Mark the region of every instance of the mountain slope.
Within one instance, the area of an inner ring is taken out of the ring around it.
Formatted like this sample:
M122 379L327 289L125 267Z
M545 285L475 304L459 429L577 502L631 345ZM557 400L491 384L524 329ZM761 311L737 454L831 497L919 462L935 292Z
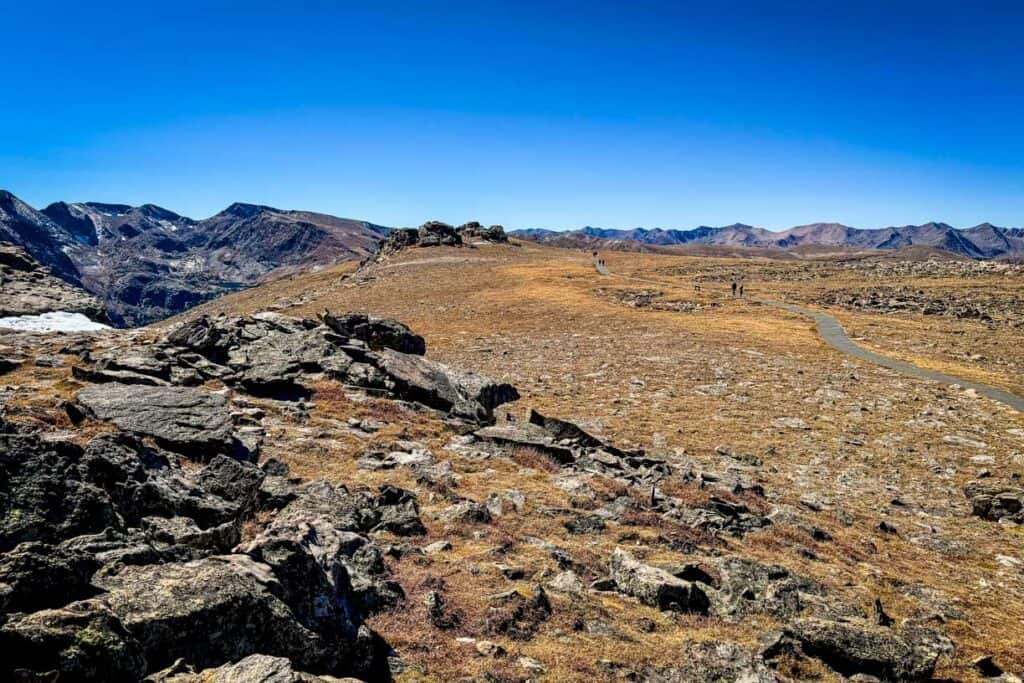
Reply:
M361 259L374 253L380 239L387 235L388 229L371 223L304 211L285 211L265 206L236 203L214 216L199 223L191 233L190 245L202 249L206 256L206 268L238 280L259 278L280 267L324 265L347 259Z
M124 204L55 202L39 212L5 191L0 194L0 239L20 246L60 277L83 287L103 300L112 320L121 325L142 325L171 315L225 293L255 284L278 271L316 267L369 256L388 229L371 223L300 211L287 211L249 204L234 204L212 217L198 221L151 204L134 207Z
M0 240L20 246L34 258L47 266L60 277L74 283L78 283L78 273L75 265L66 252L77 242L72 234L66 231L43 214L37 211L7 191L0 190Z
M638 245L665 246L696 244L735 247L790 249L805 246L828 246L867 249L893 250L913 246L935 247L976 259L1024 257L1024 228L1000 228L987 223L963 231L944 223L932 222L916 226L912 225L879 229L860 229L836 223L820 223L798 226L782 232L775 232L743 224L720 227L703 226L689 230L667 230L659 228L607 229L588 227L574 231L526 230L509 233L514 237L555 246L596 249L614 249Z

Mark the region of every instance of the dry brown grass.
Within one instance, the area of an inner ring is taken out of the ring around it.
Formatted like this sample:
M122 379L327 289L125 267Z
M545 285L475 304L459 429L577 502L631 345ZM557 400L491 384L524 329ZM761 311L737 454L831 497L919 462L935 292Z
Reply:
M523 467L531 468L550 473L555 473L561 470L560 465L552 460L547 454L540 450L532 447L515 447L512 451L510 457L514 462Z
M833 540L816 540L803 528L779 525L740 539L697 537L688 529L659 525L648 513L636 512L599 535L568 535L563 526L573 502L596 507L619 496L646 494L594 478L595 501L573 501L551 481L558 468L528 449L490 460L465 459L443 448L453 434L436 415L407 411L387 402L353 400L337 382L318 385L311 420L301 424L269 403L266 453L287 461L299 477L327 477L356 488L389 482L418 490L428 535L416 544L448 537L456 547L449 553L391 563L409 598L407 608L374 617L373 624L405 659L427 669L426 680L448 681L493 672L515 677L515 654L534 656L548 668L547 680L604 680L610 676L597 662L604 658L633 666L671 664L686 642L723 637L756 648L758 636L779 625L760 617L733 624L693 617L674 618L617 595L593 594L575 600L552 594L555 614L532 641L517 644L492 637L511 653L504 661L484 659L454 641L460 635L483 637L488 595L513 586L527 592L559 571L556 561L525 538L546 538L573 556L586 580L602 575L611 549L622 545L651 562L680 563L691 557L671 549L668 539L687 539L700 552L733 553L786 567L825 584L837 596L867 607L878 596L895 617L927 616L937 608L915 594L936 594L960 615L943 624L959 651L937 674L955 680L971 680L970 658L991 653L1007 670L1024 670L1020 624L1024 622L1024 579L995 556L1024 559L1024 534L1018 529L970 518L961 489L983 466L997 479L1008 479L1024 465L1024 441L1007 431L1024 428L1024 417L985 401L848 360L825 347L806 317L720 297L723 278L744 274L750 294L814 305L823 289L863 286L865 281L849 274L806 280L815 264L622 253L605 255L614 278L598 277L584 253L529 246L457 251L426 249L404 255L363 281L347 267L282 281L206 304L202 311L251 312L273 304L286 313L311 316L323 309L358 310L398 318L426 337L429 357L515 383L524 397L515 410L533 409L577 422L619 446L651 449L672 460L680 451L699 468L720 471L734 465L714 452L721 444L764 460L754 471L767 496L733 495L674 479L659 488L690 505L704 505L712 494L763 512L788 504ZM1024 352L1013 333L969 322L831 311L865 346L1020 390ZM450 528L434 519L450 502L444 493L423 488L405 471L365 472L355 462L368 447L384 448L398 438L413 438L452 463L459 479L453 493L482 501L492 492L515 488L527 495L527 512L504 514L489 525ZM597 287L642 287L664 290L666 298L720 302L718 308L691 314L635 309L594 294ZM422 598L434 578L442 579L451 603L465 614L460 630L442 632L425 625ZM343 427L349 418L378 420L386 425L373 435L354 435ZM611 636L574 630L578 619L606 621L615 631ZM984 440L982 450L963 449L943 440L953 433ZM979 284L1021 298L1021 283L991 280ZM509 583L496 564L524 566L526 579ZM812 664L791 674L804 680L831 680ZM803 418L808 429L790 429L772 424L780 416ZM826 500L820 513L799 506L805 494ZM882 519L901 530L895 538L877 532ZM962 554L941 549L946 540L964 545ZM933 289L950 283L896 282ZM984 466L972 460L976 454L994 458Z

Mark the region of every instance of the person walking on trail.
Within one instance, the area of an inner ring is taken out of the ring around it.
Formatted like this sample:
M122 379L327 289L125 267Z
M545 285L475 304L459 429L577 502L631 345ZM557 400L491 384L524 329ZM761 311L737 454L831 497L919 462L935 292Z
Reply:
M735 297L737 293L737 283L734 279L731 284L732 296Z
M743 299L744 293L744 285L740 283L739 288L739 297Z

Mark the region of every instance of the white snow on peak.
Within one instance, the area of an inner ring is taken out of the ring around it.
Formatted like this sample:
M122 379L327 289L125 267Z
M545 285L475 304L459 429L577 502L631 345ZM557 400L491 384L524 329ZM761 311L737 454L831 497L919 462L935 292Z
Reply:
M89 332L113 329L108 326L93 321L81 313L72 313L61 311L57 311L34 315L0 317L0 328L32 332L77 332L84 331Z

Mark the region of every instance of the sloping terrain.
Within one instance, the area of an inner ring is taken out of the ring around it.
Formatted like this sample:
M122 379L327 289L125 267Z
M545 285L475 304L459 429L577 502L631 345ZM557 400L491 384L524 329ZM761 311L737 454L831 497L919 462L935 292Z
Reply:
M690 230L636 229L620 230L587 227L576 231L525 230L512 232L513 236L554 246L595 249L615 249L628 248L632 245L667 246L690 245L707 245L789 250L797 247L824 246L863 249L893 250L914 246L933 247L971 258L1018 258L1024 255L1024 228L1002 228L986 223L967 229L960 230L946 224L933 222L917 226L892 227L881 229L859 229L835 223L819 223L795 227L779 233L743 224L720 227L701 227Z
M916 379L841 355L825 345L805 317L729 295L730 281L744 282L748 296L827 307L862 344L884 351L892 325L914 331L916 360L1020 392L1019 306L1024 268L985 261L872 257L784 261L609 252L605 276L579 251L487 241L464 245L457 229L434 223L400 237L381 259L292 275L208 302L148 329L67 336L0 333L0 389L0 621L1 677L47 676L77 680L211 681L351 675L363 680L658 681L1016 680L1022 653L1024 415L962 388ZM982 350L985 360L950 362L962 344ZM880 282L898 291L872 297Z
M153 205L131 206L116 204L57 202L38 212L7 192L0 193L0 240L15 243L67 281L80 285L103 300L112 321L123 326L135 326L158 320L230 291L250 286L284 271L318 267L350 259L360 260L373 253L388 229L370 223L301 211L285 211L264 206L235 204L209 219L197 221Z
M418 494L427 530L422 555L401 553L390 565L406 595L407 609L375 615L370 621L402 659L400 680L450 680L487 674L505 680L837 680L860 673L884 680L981 680L1024 669L1017 626L1024 617L1019 475L1024 459L1024 416L974 393L905 376L842 356L822 343L809 319L727 296L730 279L742 278L752 295L817 304L819 293L879 280L935 293L957 281L1019 301L1022 283L1016 267L973 261L759 261L613 253L605 255L613 275L598 275L588 254L542 247L493 245L472 250L432 247L403 252L384 262L281 280L205 304L186 317L248 314L268 308L308 318L323 310L361 310L402 320L424 337L431 358L511 383L522 398L496 411L497 424L461 438L415 421L407 414L377 413L369 437L342 440L333 422L352 414L347 401L320 389L306 423L279 422L264 448L303 476L366 482L398 477ZM859 312L857 341L886 353L886 324L914 329L915 360L1021 392L1021 359L1012 324L960 318L954 305L947 314ZM960 344L1003 349L998 359L949 361ZM625 292L651 289L640 299Z

